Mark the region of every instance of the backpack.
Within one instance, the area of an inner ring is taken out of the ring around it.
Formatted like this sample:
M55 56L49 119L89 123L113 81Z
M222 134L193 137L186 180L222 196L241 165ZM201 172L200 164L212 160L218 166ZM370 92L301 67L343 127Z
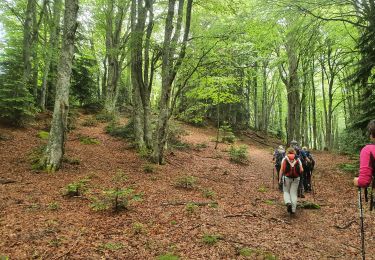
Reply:
M301 169L300 164L298 159L295 159L291 162L288 157L285 157L285 162L286 164L285 171L284 175L291 178L298 178L301 174Z
M285 156L285 153L281 153L278 151L276 151L275 158L275 165L280 166L282 161Z

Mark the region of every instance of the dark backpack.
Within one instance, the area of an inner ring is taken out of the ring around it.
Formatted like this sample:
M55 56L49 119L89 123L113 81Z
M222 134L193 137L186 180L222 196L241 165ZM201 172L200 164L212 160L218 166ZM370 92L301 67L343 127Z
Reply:
M286 156L285 161L286 164L285 171L284 175L291 178L298 178L301 174L301 169L300 164L298 160L299 159L294 159L293 161L289 161L289 160Z
M275 160L275 165L280 166L282 161L285 156L285 153L281 153L278 151L276 151Z

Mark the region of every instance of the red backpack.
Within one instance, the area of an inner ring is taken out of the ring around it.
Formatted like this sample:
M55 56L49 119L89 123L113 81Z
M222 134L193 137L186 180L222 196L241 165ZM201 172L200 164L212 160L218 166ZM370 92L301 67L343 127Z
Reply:
M292 161L290 161L288 157L285 157L285 161L286 165L285 167L285 171L284 175L291 178L296 178L300 177L301 173L301 169L300 164L297 158Z

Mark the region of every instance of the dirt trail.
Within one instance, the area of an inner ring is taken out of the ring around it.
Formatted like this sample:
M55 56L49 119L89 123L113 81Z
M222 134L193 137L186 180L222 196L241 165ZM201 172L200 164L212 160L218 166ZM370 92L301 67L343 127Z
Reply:
M167 252L172 252L184 259L246 259L237 252L245 246L259 251L248 259L266 259L267 251L281 259L359 259L360 247L356 190L352 187L351 177L337 170L336 164L347 162L346 158L326 153L314 153L317 163L314 180L316 187L315 201L323 206L320 210L299 210L295 218L288 216L280 193L272 187L272 151L246 139L241 142L249 145L249 165L239 165L231 163L228 156L229 145L220 144L216 151L212 140L215 135L214 129L201 129L185 126L188 135L182 137L193 149L177 150L167 156L167 165L157 166L154 173L144 173L144 166L149 164L132 151L127 143L104 134L105 123L94 127L83 127L81 119L76 130L69 134L66 153L68 157L81 159L80 165L65 165L64 169L54 174L36 173L30 170L27 154L31 149L45 142L37 138L38 127L21 130L2 129L11 139L0 142L0 178L13 179L15 183L0 185L0 255L6 255L13 259L150 259ZM68 184L86 177L92 177L87 187L94 192L113 187L113 178L119 170L127 174L127 180L122 183L126 187L132 186L138 193L143 193L143 201L133 204L129 211L118 214L94 212L89 206L90 202L86 196L70 199L62 196L62 190ZM201 194L204 189L212 189L216 194L214 200L218 203L218 207L207 205L198 207L192 214L188 212L185 205L172 205L176 202L210 202ZM375 252L369 245L374 244L374 216L366 209L365 213L367 258L371 259ZM174 185L177 177L191 174L198 180L194 190L176 189ZM203 243L202 238L204 234L220 235L219 241L211 246ZM85 145L80 143L79 134L96 138L100 143L96 145ZM142 230L136 233L134 223L142 223ZM307 194L305 200L314 201L312 194ZM344 229L339 229L352 221L356 221ZM52 210L50 205L58 205L58 210Z

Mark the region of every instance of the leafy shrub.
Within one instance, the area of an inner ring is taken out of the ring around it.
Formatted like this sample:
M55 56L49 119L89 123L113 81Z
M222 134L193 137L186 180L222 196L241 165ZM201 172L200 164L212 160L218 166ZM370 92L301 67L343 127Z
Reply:
M267 192L267 188L264 186L262 186L258 188L258 191L263 193Z
M177 256L171 253L168 253L161 255L157 257L157 260L177 260L181 259Z
M98 114L95 117L96 120L102 123L107 123L112 121L116 121L116 116L113 114L111 114L103 112Z
M357 130L349 129L351 130L346 130L340 135L339 140L339 151L346 154L358 154L361 148L368 143L368 136L365 136L361 130Z
M357 173L359 170L359 161L358 161L354 163L347 163L339 164L339 168L343 171L353 174Z
M111 209L116 212L120 211L121 210L127 210L129 205L129 202L134 199L133 198L134 194L134 190L130 188L126 188L122 189L118 188L113 188L115 189L104 190L101 197L97 198L93 198L93 203L91 204L91 208L96 211L101 211Z
M234 143L236 139L235 135L233 133L231 126L226 122L225 122L220 126L219 131L219 132L221 139L221 141L225 143Z
M195 149L199 151L203 149L208 147L207 143L200 143L195 145Z
M145 173L153 173L155 170L154 166L151 164L148 164L144 165L143 169Z
M145 229L144 225L143 224L139 222L136 222L132 224L132 229L134 234L139 234L144 233Z
M37 171L42 171L44 170L44 166L43 159L44 153L46 149L46 145L42 145L33 149L29 154L28 158L31 164L31 166L32 170Z
M192 176L181 176L176 180L175 187L179 188L188 189L193 189L195 184L196 184L196 178Z
M82 107L87 115L88 114L98 113L102 110L103 110L104 107L102 103L100 102L93 102L85 104Z
M190 214L194 213L198 208L199 206L194 203L188 203L186 206L186 211Z
M245 257L249 257L252 256L255 252L256 251L252 249L247 247L243 247L245 248L241 248L238 253L240 253L238 254Z
M203 192L203 196L206 198L213 199L216 195L216 194L213 190L209 189L204 189Z
M89 137L90 136L80 136L79 139L82 144L90 145L93 144L100 144L100 143L97 139Z
M98 121L94 118L90 117L91 118L87 118L82 124L82 126L89 127L93 127L98 125Z
M204 126L205 124L205 119L208 106L208 104L203 103L199 103L188 107L186 110L179 114L179 119L183 121L191 124L197 126Z
M106 133L112 136L130 140L134 140L134 125L132 120L130 120L127 125L122 126L116 125L118 124L114 121L110 122L110 123L105 129Z
M76 182L68 184L65 189L64 195L71 197L78 196L82 195L83 193L86 189L87 182L90 181L87 179L83 179Z
M38 134L38 136L40 139L47 140L49 139L49 132L43 131L39 131Z
M248 155L247 146L245 145L238 146L240 147L231 146L230 151L229 149L230 160L236 163L245 164L249 163L248 162Z
M202 238L202 242L205 244L209 245L213 245L217 243L220 240L221 236L219 235L215 235L205 234Z

